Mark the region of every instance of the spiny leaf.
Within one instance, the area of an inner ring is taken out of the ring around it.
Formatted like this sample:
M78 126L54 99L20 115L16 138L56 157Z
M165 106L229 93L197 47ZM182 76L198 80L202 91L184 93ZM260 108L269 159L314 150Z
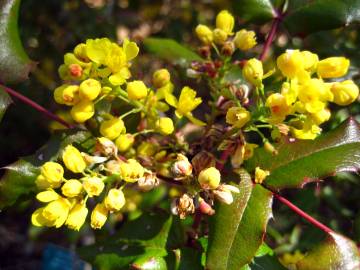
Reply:
M260 24L268 21L275 17L275 13L274 8L270 0L234 0L233 3L233 7L236 15L238 15L240 19L247 22L260 23Z
M20 0L2 0L0 3L0 81L7 83L17 83L27 79L29 73L35 64L30 61L24 50L19 36L18 27L18 13L20 4Z
M266 229L267 223L272 214L271 210L272 200L272 193L259 185L253 186L249 175L243 171L239 187L240 193L234 195L234 202L230 205L220 204L216 209L216 214L212 219L210 225L209 242L207 256L207 269L212 270L232 270L239 269L246 264L251 262L257 251L263 242L263 237Z
M175 40L163 38L148 38L144 40L144 45L147 51L165 60L173 62L181 65L185 65L189 62L194 61L200 61L203 59L199 55L187 48L175 41Z
M12 102L12 100L8 94L0 87L0 121L1 121L5 112L7 108Z
M278 151L278 155L274 156L269 153L262 148L256 150L253 157L246 164L247 170L253 170L258 166L263 169L269 170L270 174L265 181L265 185L273 190L279 190L285 188L299 188L310 182L317 181L321 178L342 171L357 171L360 167L360 126L354 119L350 118L334 130L320 136L314 140L298 140L294 142L285 141L277 145L275 145Z
M359 251L355 243L349 239L345 237L335 233L329 233L327 239L311 251L301 260L296 264L298 270L321 270L325 269L340 270L354 270L360 268L360 260Z

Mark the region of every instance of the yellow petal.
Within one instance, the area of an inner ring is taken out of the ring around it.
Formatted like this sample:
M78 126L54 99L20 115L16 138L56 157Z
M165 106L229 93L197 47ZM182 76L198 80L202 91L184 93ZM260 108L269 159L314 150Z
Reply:
M40 202L50 202L60 198L60 194L59 196L54 190L46 190L48 191L44 191L37 194L36 197Z
M137 56L139 52L139 48L135 42L131 42L127 39L125 39L123 44L123 48L124 48L127 60L128 61L132 60L133 59Z
M165 101L171 106L176 108L178 103L178 102L175 96L169 93L165 93Z
M131 74L128 68L122 68L120 71L110 76L109 79L110 83L116 86L119 85L121 85L125 83L125 81L131 77Z
M194 124L200 126L204 126L207 124L202 121L194 117L193 117L192 113L187 113L185 116Z

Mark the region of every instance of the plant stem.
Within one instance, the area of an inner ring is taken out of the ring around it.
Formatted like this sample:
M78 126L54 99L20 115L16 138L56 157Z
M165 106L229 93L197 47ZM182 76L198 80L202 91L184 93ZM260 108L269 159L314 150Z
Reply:
M216 168L220 171L222 171L227 160L231 154L231 150L232 149L228 148L226 149L222 152L222 153L220 157L220 159L216 164Z
M271 27L270 32L266 40L261 54L260 55L259 60L262 61L264 60L273 41L275 37L279 25L282 18L282 16L281 14L277 14L272 23Z
M276 193L273 193L274 197L287 206L293 211L300 216L305 219L313 225L325 232L328 233L333 233L333 229L332 231L330 228L316 220L316 219L312 217L296 206L286 199L280 195Z
M32 107L48 117L49 118L53 120L58 122L64 126L70 129L74 128L75 126L68 123L64 120L60 118L60 117L49 111L45 108L23 95L12 89L0 83L0 87L9 94L17 98L24 103Z

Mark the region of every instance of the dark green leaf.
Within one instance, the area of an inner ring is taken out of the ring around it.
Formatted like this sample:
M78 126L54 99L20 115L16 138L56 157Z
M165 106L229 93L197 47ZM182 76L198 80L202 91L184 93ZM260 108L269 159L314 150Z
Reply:
M1 121L5 112L7 108L12 102L12 100L8 94L0 87L0 121Z
M249 170L253 170L258 166L263 169L269 170L270 174L265 181L266 186L274 190L279 190L283 188L298 188L302 187L307 183L319 180L319 178L327 176L343 171L357 171L360 167L360 125L353 119L349 119L343 123L336 129L320 136L314 140L298 140L294 142L285 141L275 146L280 154L273 156L262 148L256 150L253 158L248 161L246 166Z
M167 267L166 262L163 257L155 256L150 256L146 254L145 255L139 258L131 265L133 269L142 270L167 270Z
M253 270L284 270L288 269L284 267L278 260L275 256L276 255L264 255L266 256L256 257L254 260L250 265L250 269Z
M209 270L225 270L239 269L246 264L251 262L257 251L263 242L263 237L266 229L267 223L272 214L271 210L272 198L272 193L259 185L253 186L250 177L251 176L244 172L241 175L241 181L239 187L241 193L234 195L234 201L231 205L219 204L216 209L216 213L210 222L209 241L206 264Z
M2 0L0 3L0 81L7 83L16 83L27 79L29 73L34 65L34 63L30 61L24 50L19 36L18 27L18 12L20 4L20 0Z
M189 62L194 61L200 61L203 59L199 55L187 48L175 41L176 40L161 38L148 38L144 40L144 45L147 51L162 59L176 63L176 64L185 65Z
M270 0L234 0L233 3L233 7L235 14L242 20L247 22L260 23L264 23L270 20L275 17L275 12L272 4Z
M335 233L329 233L327 239L322 243L311 251L301 260L296 265L298 270L321 270L326 269L343 270L354 270L360 268L360 262L359 251L355 243L347 238Z
M307 1L307 3L302 3L301 6L294 10L290 10L284 21L286 27L292 34L304 36L311 33L324 30L328 30L348 25L352 23L360 21L360 1L356 0L317 0L315 1Z

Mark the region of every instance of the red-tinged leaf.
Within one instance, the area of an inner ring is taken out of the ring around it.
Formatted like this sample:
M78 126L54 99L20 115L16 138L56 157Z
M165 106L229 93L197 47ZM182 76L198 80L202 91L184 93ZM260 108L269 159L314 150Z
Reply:
M8 94L0 87L0 121L1 121L5 112L7 108L12 102L12 100Z
M343 171L358 171L360 167L360 126L354 119L350 118L334 130L324 134L313 140L297 140L294 142L285 141L275 146L279 153L275 157L262 148L256 150L253 157L246 163L246 167L249 171L254 170L258 166L263 169L269 170L270 174L265 180L265 185L273 190L279 190L285 188L301 188L307 183L317 181L321 178Z
M301 260L296 264L298 270L322 270L326 269L337 270L354 270L360 268L360 260L359 251L355 243L349 239L345 237L335 233L329 233L327 239L316 247L311 251Z
M234 201L231 205L219 204L216 209L216 213L213 217L210 223L209 241L206 265L209 270L236 270L251 262L262 243L268 221L272 214L271 208L272 202L272 193L259 185L253 186L249 174L243 172L239 186L240 194L234 194Z

